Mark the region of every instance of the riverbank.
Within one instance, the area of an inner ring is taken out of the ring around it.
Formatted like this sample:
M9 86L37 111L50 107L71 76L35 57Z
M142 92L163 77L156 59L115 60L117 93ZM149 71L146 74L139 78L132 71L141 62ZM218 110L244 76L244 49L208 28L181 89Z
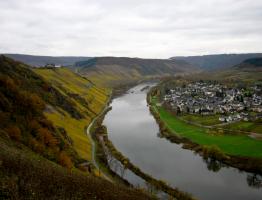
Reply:
M105 126L102 125L104 117L105 116L102 116L97 120L96 121L96 125L93 127L97 127L92 131L92 135L99 147L99 158L102 163L109 168L108 162L107 160L107 156L105 152L107 150L119 161L121 162L125 169L128 169L138 176L143 179L148 183L152 185L156 190L162 191L166 193L171 196L181 200L193 200L196 198L193 198L190 194L183 192L176 188L171 187L166 183L164 181L158 180L145 173L136 166L129 161L129 159L124 156L121 152L117 150L113 144L108 138L107 130ZM114 177L117 176L117 178L121 178L121 177L111 170L110 170ZM105 147L107 148L105 151ZM103 152L100 151L103 150Z
M98 127L101 126L105 116L111 109L109 106L113 99L118 97L122 95L128 91L129 89L142 82L146 80L141 80L139 81L131 82L131 83L120 86L113 88L113 89L106 102L103 110L99 115L95 117L86 129L86 132L88 137L91 142L92 148L92 158L91 156L93 167L96 169L95 174L103 177L109 181L123 184L127 186L132 186L129 182L124 179L112 170L110 168L107 161L106 157L105 152L99 138L97 138L95 132Z
M96 116L88 126L86 129L86 133L90 141L91 141L92 151L91 153L92 157L91 156L93 167L96 169L95 174L103 177L109 181L123 184L127 186L131 186L130 184L116 173L110 169L107 162L105 153L101 144L96 138L95 133L95 131L99 125L101 125L105 116L111 109L109 106L113 99L124 94L126 92L131 88L138 84L144 80L139 80L141 81L135 81L128 84L120 85L112 89L112 90L103 109L100 113L100 114Z
M104 117L107 113L107 112L111 110L111 106L110 108L109 106L112 101L113 97L113 91L109 96L102 111L101 110L100 114L95 117L86 129L86 133L91 142L92 148L92 163L95 168L96 169L95 174L106 179L107 180L111 182L125 184L123 185L130 186L128 182L124 180L110 169L106 163L105 165L104 158L104 153L102 148L101 147L99 142L95 139L94 132L97 127L97 124L99 124L103 121Z
M161 135L166 138L173 142L183 144L183 148L192 150L201 155L205 158L209 158L217 160L225 164L236 168L254 173L262 174L262 161L261 157L262 147L261 142L250 138L246 136L224 135L214 135L208 134L204 128L195 127L195 126L187 124L178 119L171 113L158 103L158 99L157 92L152 90L148 94L147 101L150 106L150 110L152 114L155 118L160 127Z
M92 148L92 163L94 166L98 171L98 176L101 176L111 182L113 182L112 177L110 177L105 173L103 171L99 165L96 160L96 144L91 135L91 130L94 125L95 124L97 119L102 115L104 115L105 110L106 111L108 104L109 103L107 103L104 109L98 116L94 118L87 128L86 131L88 137L91 142Z
M133 186L110 168L107 157L106 152L104 140L102 139L104 133L107 133L106 129L102 124L105 116L111 109L111 107L106 107L103 113L100 114L94 122L90 128L89 133L93 142L94 142L94 163L96 163L96 167L99 171L100 176L101 174L112 182L119 184L123 184L129 187L133 188ZM155 197L152 196L153 200Z

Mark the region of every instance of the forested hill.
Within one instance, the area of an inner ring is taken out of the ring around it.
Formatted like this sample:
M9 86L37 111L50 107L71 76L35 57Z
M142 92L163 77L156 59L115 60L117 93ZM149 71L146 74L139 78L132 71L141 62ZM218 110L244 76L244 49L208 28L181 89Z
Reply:
M27 65L4 56L0 56L0 176L0 199L109 199L150 199L150 196L140 191L128 188L120 184L116 185L101 178L95 176L91 164L89 169L85 168L82 164L87 164L91 159L91 147L90 142L85 132L85 128L91 121L103 108L108 97L104 88L98 88L88 80L79 76L64 68L45 69L35 72L31 67Z
M113 85L129 81L142 79L147 77L151 77L180 74L189 73L193 73L198 70L197 68L188 63L184 61L173 60L167 59L143 59L139 58L117 57L96 57L86 61L76 62L74 68L78 69L78 72L86 76L92 80L100 82L104 80L109 85L113 84Z
M91 57L83 57L65 56L56 56L58 57L50 56L39 56L20 54L4 54L4 55L13 59L27 64L30 65L38 67L40 66L44 66L47 64L53 64L57 65L68 66L72 65L76 62L86 60L87 60Z
M176 59L185 61L191 64L199 67L204 70L212 71L213 70L226 69L230 68L235 65L239 64L245 60L248 59L258 57L262 57L262 53L249 53L247 54L227 54L207 55L199 56L177 57L173 57L170 59Z

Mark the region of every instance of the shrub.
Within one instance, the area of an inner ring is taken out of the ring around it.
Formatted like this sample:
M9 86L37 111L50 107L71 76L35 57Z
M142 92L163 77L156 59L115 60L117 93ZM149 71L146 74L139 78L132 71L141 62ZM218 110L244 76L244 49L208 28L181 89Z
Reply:
M203 153L203 157L206 158L210 157L211 158L220 160L227 159L227 157L225 153L220 150L221 149L216 146L203 146L203 150L202 148Z

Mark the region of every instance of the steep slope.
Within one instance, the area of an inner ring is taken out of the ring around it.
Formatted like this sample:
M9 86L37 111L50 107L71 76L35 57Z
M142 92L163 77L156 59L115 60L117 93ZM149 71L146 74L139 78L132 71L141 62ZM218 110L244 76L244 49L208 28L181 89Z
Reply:
M107 100L109 96L109 90L104 89L96 87L93 83L86 79L74 73L68 69L64 68L55 68L51 69L41 68L35 68L34 71L41 76L50 84L62 94L69 98L83 116L84 117L80 119L76 119L67 114L56 109L49 109L46 113L47 118L51 120L55 125L64 127L67 132L74 142L75 148L79 155L89 160L91 159L91 145L88 139L85 134L85 127L90 123L92 119L100 113L104 107Z
M257 57L262 57L262 53L250 53L248 54L228 54L208 55L198 56L178 57L173 57L170 59L176 59L185 61L191 64L199 67L204 70L216 70L229 68L242 62L247 59Z
M74 67L78 72L87 77L91 80L102 85L106 84L112 86L130 82L147 78L164 76L178 74L191 73L196 71L197 69L191 65L183 61L172 60L164 59L143 59L139 58L117 57L98 57L85 61L77 62Z
M4 56L0 56L0 166L0 199L120 199L149 199L150 197L140 191L113 184L100 178L96 177L83 168L82 164L87 163L88 155L84 152L90 150L84 131L84 126L103 109L107 96L104 90L91 85L89 81L74 74L66 69L43 69L43 72L35 72L31 70L29 66L11 59ZM37 73L53 77L47 81L37 74ZM66 78L61 78L62 74ZM72 82L72 86L67 83ZM59 80L54 81L55 77Z
M0 58L0 74L1 88L0 92L1 123L0 128L10 135L33 149L37 151L41 151L42 155L53 160L59 161L60 153L68 152L68 157L75 162L75 167L82 162L81 159L87 160L91 160L91 144L85 132L85 128L91 121L95 117L102 111L108 98L108 93L105 89L96 87L94 84L65 68L43 69L36 69L32 71L29 66L1 55Z
M71 141L66 132L60 127L55 127L44 115L44 111L48 105L64 111L73 118L78 119L84 118L83 116L76 107L73 106L71 101L61 94L54 88L29 69L29 67L20 62L16 62L4 56L0 56L0 80L1 84L0 93L0 122L1 120L0 130L14 140L19 142L29 147L34 151L51 160L65 165L70 168L77 165L82 162L80 158L73 148Z
M0 199L17 199L21 200L34 199L73 199L77 200L82 199L92 199L115 200L121 199L130 200L136 199L139 200L154 199L140 190L129 188L120 184L113 184L101 178L96 177L91 174L84 173L78 170L72 170L70 171L58 165L54 162L52 162L33 152L25 146L20 143L12 141L1 132L0 137Z
M87 60L90 58L88 57L83 57L65 56L56 57L50 56L39 56L20 54L3 54L6 56L18 61L25 63L29 65L36 66L44 66L47 64L52 64L65 66L69 66L74 64L75 62Z

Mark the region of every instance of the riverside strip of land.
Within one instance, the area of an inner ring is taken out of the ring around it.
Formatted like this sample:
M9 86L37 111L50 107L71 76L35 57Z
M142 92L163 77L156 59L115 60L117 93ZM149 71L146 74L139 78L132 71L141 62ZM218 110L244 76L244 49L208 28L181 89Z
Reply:
M175 134L185 137L198 144L203 145L214 145L218 146L221 150L230 155L243 156L258 158L262 158L262 141L250 138L246 135L213 135L207 133L207 129L195 126L187 123L179 119L173 115L167 110L161 106L157 106L157 97L151 99L155 110L159 113L161 120L163 120L170 130Z

